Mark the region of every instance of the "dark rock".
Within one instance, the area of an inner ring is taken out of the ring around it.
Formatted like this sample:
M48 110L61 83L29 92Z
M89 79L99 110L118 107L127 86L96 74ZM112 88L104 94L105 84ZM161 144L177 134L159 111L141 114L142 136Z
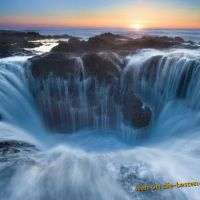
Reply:
M12 140L7 140L5 141L0 141L0 152L1 154L10 153L18 153L22 151L29 151L27 152L34 150L36 150L36 147L33 145L25 142Z
M65 77L69 74L75 75L77 72L83 70L78 62L77 58L73 57L72 55L60 52L53 52L41 56L37 56L30 59L31 63L31 72L32 74L35 78L39 77L44 78L51 74L51 73L60 77ZM81 59L82 59L84 67L84 73L88 76L95 78L102 82L109 82L115 77L119 77L120 71L120 66L121 62L118 58L117 55L115 55L111 53L104 53L100 54L94 53L88 53L83 55ZM83 74L78 73L82 76Z
M88 53L90 54L85 54L82 58L84 64L84 68L85 72L88 76L96 77L99 81L111 82L111 80L115 77L119 77L120 71L120 67L115 64L111 59L106 59L106 58L94 53Z
M141 71L138 78L140 77L144 77L143 78L147 83L148 81L148 83L150 87L153 86L154 82L156 78L159 74L160 73L159 70L159 65L160 61L162 61L164 65L166 63L166 59L168 58L161 56L163 55L155 55L157 56L153 56L148 60L146 62L143 66L144 66Z
M55 52L70 52L74 53L74 52L78 53L82 52L87 51L87 49L85 45L86 42L84 41L80 41L79 39L75 38L70 38L68 42L64 42L64 41L59 42L59 44L50 51Z
M130 41L122 45L122 47L126 49L130 49L134 47L135 49L148 48L156 48L158 49L167 48L174 47L172 46L180 44L183 42L177 41L173 38L168 37L164 36L162 37L158 37L144 36L144 37L136 39L132 41Z
M36 78L40 77L43 78L44 78L51 74L51 73L60 77L65 77L69 74L71 74L75 75L78 70L81 70L78 65L77 63L77 59L64 53L49 53L41 56L37 56L30 59L31 63L31 69L32 75Z
M24 48L33 48L38 47L42 45L38 40L45 39L54 39L65 38L69 38L71 37L67 35L55 36L48 36L40 35L39 33L30 31L25 32L15 31L2 31L4 30L0 31L0 57L5 57L9 56L16 55L30 54L31 52L32 51L24 50Z
M177 88L176 95L179 98L185 98L185 97L187 93L190 82L191 82L192 76L195 71L196 67L199 64L195 62L197 61L192 60L194 61L191 60L190 62L192 62L188 66L183 72Z
M50 129L61 132L71 132L75 131L72 126L74 119L76 122L76 130L77 130L94 126L94 111L97 117L106 116L109 121L109 125L113 127L117 120L116 105L122 107L121 111L124 117L124 121L137 128L147 127L151 119L151 112L149 108L143 108L142 102L134 95L134 91L129 92L123 92L121 89L120 80L122 60L114 53L110 52L88 53L83 54L81 58L84 70L84 77L79 78L76 74L78 70L83 69L77 64L77 60L70 54L59 52L53 52L41 56L37 56L30 59L31 63L31 72L36 79L37 83L33 90L31 90L46 122ZM108 101L106 102L107 108L102 110L101 99L98 98L97 92L102 91L109 88ZM85 87L86 97L87 101L86 104L82 105L82 100L80 90L83 86L82 78L89 78ZM66 100L65 86L63 84L63 80L68 80L67 85L67 96L68 100ZM50 74L54 75L51 79L45 80ZM57 77L61 80L58 86L56 83ZM87 120L85 117L84 110L87 109ZM48 94L47 94L43 87L48 87ZM72 43L78 42L73 39ZM130 79L127 84L132 83ZM74 113L72 118L70 113Z
M87 41L87 46L91 48L92 49L109 50L113 50L122 45L127 43L128 42L132 41L132 39L128 37L123 36L110 33L106 33L99 35L89 38L88 43Z
M126 95L126 93L123 97L122 111L124 116L125 121L128 121L133 127L138 128L142 128L148 126L151 120L152 114L150 108L146 107L143 107L143 104L141 100L133 94L130 94Z
M9 31L0 31L0 56L3 57L12 56L10 55L16 54L28 52L29 51L25 51L24 48L32 48L37 47L41 45L41 43L35 42L37 43L31 42L29 41L34 40L40 39L38 38L40 37L39 33L31 32L27 32Z
M92 37L87 41L82 41L78 39L72 39L68 41L70 42L62 42L57 46L52 49L53 52L70 52L77 53L89 51L95 52L104 51L109 51L109 50L117 52L121 54L126 54L131 52L129 51L134 51L143 48L167 48L172 47L176 45L179 45L185 41L180 37L172 38L164 36L165 37L157 37L145 36L141 38L135 39L110 33L106 33Z
M113 50L117 48L128 41L132 41L132 39L127 37L122 36L109 33L105 33L103 34L89 38L89 40L87 41L82 41L76 38L72 38L67 42L60 42L58 46L55 47L51 50L54 52L69 52L78 53L82 52L83 53L88 51L97 52L95 51L109 50Z
M180 37L176 37L174 38L176 42L183 43L184 41L184 39Z

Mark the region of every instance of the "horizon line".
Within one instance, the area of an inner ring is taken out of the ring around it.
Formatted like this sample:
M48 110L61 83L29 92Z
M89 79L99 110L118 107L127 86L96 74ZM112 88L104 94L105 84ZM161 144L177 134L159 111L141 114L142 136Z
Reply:
M25 25L19 24L0 24L0 29L3 28L20 28L24 29L26 28L30 29L39 28L86 28L105 29L127 29L134 30L136 29L131 27L109 26L87 26L83 25L79 26L75 25L68 25L64 26L56 25L48 26L50 25L31 25L23 24ZM200 29L200 27L172 27L168 26L170 27L144 27L140 29L142 30L159 29L169 29L180 30L187 29L189 30Z

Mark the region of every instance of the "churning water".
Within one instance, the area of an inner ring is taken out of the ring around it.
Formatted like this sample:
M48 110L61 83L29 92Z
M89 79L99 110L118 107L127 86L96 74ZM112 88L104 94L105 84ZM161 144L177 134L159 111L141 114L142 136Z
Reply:
M94 124L91 129L80 130L70 135L58 134L47 131L30 92L24 67L27 57L13 57L0 60L0 113L2 119L0 123L0 141L21 141L21 150L17 153L12 151L0 154L0 199L17 200L56 200L101 200L156 199L160 200L165 199L198 199L200 195L200 187L182 188L176 188L169 190L163 190L143 192L136 192L132 188L139 185L148 185L164 183L189 182L200 180L199 168L200 164L200 114L199 110L200 80L200 50L177 50L159 51L150 49L141 51L127 58L128 62L122 73L122 87L126 85L126 77L131 74L129 87L133 87L142 100L151 107L154 112L153 120L145 134L145 138L136 145L133 140L137 140L138 131L124 126L116 107L114 111L116 116L116 126L113 130L105 118L99 119L101 126L95 124L99 121L94 119ZM106 88L97 87L97 95L102 96L102 113L106 112L107 97ZM80 89L79 94L83 104L87 104L85 93ZM70 106L70 99L66 99L66 106ZM68 83L62 83L66 88ZM76 127L76 123L71 125Z

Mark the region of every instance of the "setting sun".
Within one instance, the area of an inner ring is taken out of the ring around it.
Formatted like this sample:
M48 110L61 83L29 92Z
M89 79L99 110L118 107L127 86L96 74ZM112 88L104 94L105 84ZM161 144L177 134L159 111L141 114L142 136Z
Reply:
M133 28L137 30L140 30L144 28L144 25L143 25L139 23L136 23L132 24L131 28Z

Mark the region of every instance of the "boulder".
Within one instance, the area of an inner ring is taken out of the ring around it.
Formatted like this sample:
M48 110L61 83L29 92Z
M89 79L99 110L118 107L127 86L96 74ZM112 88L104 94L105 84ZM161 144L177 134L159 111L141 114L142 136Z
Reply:
M85 47L86 42L84 41L82 41L77 38L70 38L68 42L60 41L58 45L50 50L53 52L67 52L78 53L82 52L87 51L86 46Z
M150 121L151 121L152 113L149 107L144 107L142 102L138 97L133 94L129 94L123 96L122 110L124 118L125 123L126 121L134 127L137 128L143 128L149 125Z
M35 78L42 77L40 78L45 78L49 75L52 74L56 75L60 77L65 77L70 74L75 75L80 69L81 71L80 67L77 62L77 59L72 56L68 55L64 53L49 53L41 56L37 56L30 59L31 63L31 70L32 74Z
M113 62L111 58L107 58L95 53L90 53L83 55L82 58L84 66L84 69L87 76L95 77L101 82L111 82L112 79L116 77L119 77L120 73L120 69L121 70L119 66Z

